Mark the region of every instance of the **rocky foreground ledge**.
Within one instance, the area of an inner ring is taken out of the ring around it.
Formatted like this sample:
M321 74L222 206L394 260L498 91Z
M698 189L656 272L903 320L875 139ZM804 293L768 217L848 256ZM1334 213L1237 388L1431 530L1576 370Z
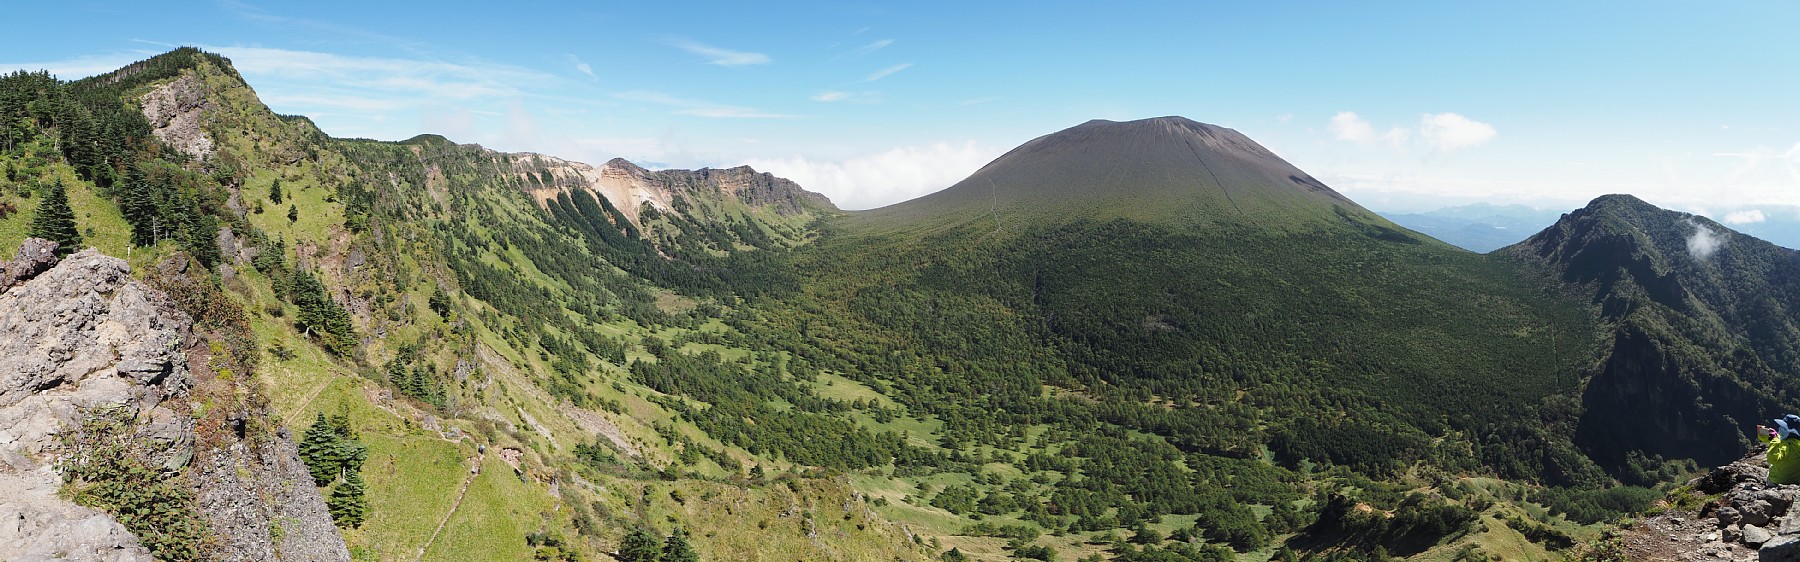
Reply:
M209 442L197 439L191 392L195 379L189 351L196 343L192 321L167 295L132 277L127 262L88 248L58 261L55 243L28 238L12 261L0 261L0 561L149 561L155 558L136 536L110 514L76 504L58 493L64 481L57 471L62 435L95 411L124 412L133 423L133 436L152 457L145 460L165 478L183 478L196 492L200 514L209 521L212 545L203 556L213 560L292 560L349 561L349 554L292 442L283 436L255 442L227 435Z
M0 387L0 560L153 560L150 552L111 515L73 503L57 494L63 480L54 468L56 438L63 429L79 424L82 414L92 408L123 408L159 422L157 429L173 455L192 445L184 434L192 431L164 403L181 395L189 379L179 352L188 320L168 306L166 298L131 279L125 263L89 249L56 263L54 243L28 239L14 260L0 266Z
M1665 512L1642 520L1619 531L1615 540L1628 561L1800 561L1800 485L1771 485L1767 483L1768 470L1763 451L1759 449L1730 464L1716 468L1706 475L1689 482L1691 496L1705 501L1696 508L1683 508L1679 500Z

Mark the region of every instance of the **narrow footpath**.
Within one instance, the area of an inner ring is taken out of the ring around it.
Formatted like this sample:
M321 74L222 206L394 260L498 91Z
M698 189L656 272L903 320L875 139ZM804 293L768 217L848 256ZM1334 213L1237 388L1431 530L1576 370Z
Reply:
M476 460L475 469L471 471L462 484L461 488L450 510L444 515L428 540L420 549L413 562L419 562L450 520L458 510L466 495L468 489L476 477L480 475L481 470L484 465L486 453L484 448Z

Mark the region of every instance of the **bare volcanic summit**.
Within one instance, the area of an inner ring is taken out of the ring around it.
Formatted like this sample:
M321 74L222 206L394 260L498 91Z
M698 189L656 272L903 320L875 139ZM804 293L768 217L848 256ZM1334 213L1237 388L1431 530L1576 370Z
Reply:
M1029 141L993 161L953 187L920 198L859 214L870 226L896 228L911 223L959 223L989 219L1047 221L1130 219L1151 222L1202 225L1235 224L1284 231L1303 231L1352 223L1367 227L1396 228L1237 131L1176 116L1124 122L1095 120Z

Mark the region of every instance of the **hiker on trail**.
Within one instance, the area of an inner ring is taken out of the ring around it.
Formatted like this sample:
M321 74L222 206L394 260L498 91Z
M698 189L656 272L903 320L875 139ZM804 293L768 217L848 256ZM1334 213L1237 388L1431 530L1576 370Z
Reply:
M1782 418L1774 419L1775 427L1757 426L1757 436L1758 440L1769 445L1766 456L1769 466L1769 483L1774 484L1800 484L1800 416L1789 414Z

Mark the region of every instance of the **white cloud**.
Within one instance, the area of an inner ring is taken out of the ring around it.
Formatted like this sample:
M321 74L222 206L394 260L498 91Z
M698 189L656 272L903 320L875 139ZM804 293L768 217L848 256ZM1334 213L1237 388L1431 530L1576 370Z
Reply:
M1381 140L1396 148L1403 148L1411 136L1411 132L1403 128L1395 127L1390 129L1381 136Z
M1410 132L1404 129L1396 127L1378 135L1373 125L1355 113L1348 111L1341 111L1333 116L1330 122L1329 129L1337 139L1360 143L1368 143L1376 141L1383 141L1398 149L1403 147L1404 143L1411 137Z
M1723 222L1736 225L1766 222L1767 218L1763 211L1756 209L1749 210L1742 210L1729 213L1723 218Z
M753 159L747 163L754 168L796 181L804 188L826 194L839 206L846 209L867 209L899 202L943 189L965 178L1000 154L1000 150L979 146L973 140L960 143L940 142L924 145L899 147L877 153L860 155L840 160L818 160L800 156L777 159Z
M915 65L912 63L903 63L881 69L869 75L864 81L872 82L879 80L906 69Z
M1435 149L1442 152L1447 152L1488 143L1497 135L1495 128L1490 124L1472 120L1459 114L1446 112L1437 114L1427 114L1422 117L1419 130L1422 137Z
M1686 245L1689 253L1695 260L1703 260L1713 255L1726 241L1725 235L1690 219L1687 223L1695 228L1695 232L1687 238Z
M1374 125L1354 112L1341 110L1331 118L1328 129L1336 139L1365 144L1380 141L1397 150L1405 151L1416 134L1432 151L1447 152L1483 144L1496 137L1496 130L1492 125L1472 120L1455 113L1424 114L1416 131L1405 127L1391 127L1387 131L1378 134Z
M1331 118L1329 129L1339 140L1345 140L1355 142L1365 142L1374 138L1373 126L1354 112L1346 111L1341 111Z
M707 59L708 64L731 67L736 66L769 64L773 60L767 55L760 53L741 51L734 51L684 39L676 39L669 41L672 45Z
M576 70L593 80L598 82L598 76L590 65L575 55L570 54L566 57L574 66Z
M849 98L851 94L841 91L825 91L811 97L812 100L822 102L832 102L841 101Z

